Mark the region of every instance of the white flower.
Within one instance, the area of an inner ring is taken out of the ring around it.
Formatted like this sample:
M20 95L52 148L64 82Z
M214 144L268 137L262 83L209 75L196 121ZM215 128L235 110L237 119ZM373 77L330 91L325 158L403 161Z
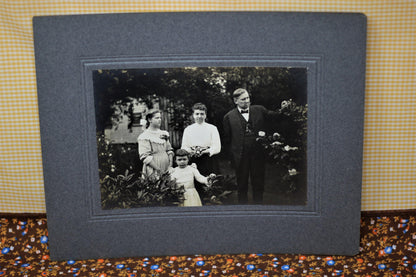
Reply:
M280 137L280 134L276 132L273 134L273 138L276 139Z
M298 174L297 170L293 168L293 169L288 170L290 176L293 176Z
M263 137L267 134L263 131L259 131L258 134L260 137Z
M299 148L297 147L291 147L288 145L287 145L283 148L285 151L296 150Z
M292 103L292 99L288 99L290 100L285 100L281 102L281 109L283 109L289 107Z
M276 141L274 142L270 145L275 146L282 145L284 143L278 142L280 141Z

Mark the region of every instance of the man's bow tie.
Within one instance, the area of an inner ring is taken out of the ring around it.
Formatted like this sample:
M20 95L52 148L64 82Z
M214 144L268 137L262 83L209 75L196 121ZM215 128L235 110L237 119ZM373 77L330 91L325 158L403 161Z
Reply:
M248 113L249 113L249 110L241 110L241 114Z

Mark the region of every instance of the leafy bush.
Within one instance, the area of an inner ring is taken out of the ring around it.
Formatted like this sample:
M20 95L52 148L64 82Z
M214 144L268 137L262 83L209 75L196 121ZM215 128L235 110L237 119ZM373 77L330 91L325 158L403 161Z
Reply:
M170 174L167 172L161 175L142 176L138 177L130 173L126 170L125 174L114 177L106 176L101 181L101 196L103 209L132 208L155 206L178 206L183 203L185 190L183 186L178 186L174 180L172 180ZM219 175L214 178L210 179L208 186L204 187L204 191L201 197L207 205L216 205L220 204L237 188L233 177Z
M154 175L145 177L130 172L140 172L140 162L137 151L137 145L129 144L113 144L105 138L104 134L97 134L98 157L102 207L104 209L129 208L133 208L149 206L176 206L184 202L184 188L177 186L175 181L171 179L169 173L162 174L161 176ZM205 203L214 204L221 204L236 188L234 178L221 176L220 175L210 181L210 187L205 187L201 194L201 198Z
M177 186L176 182L172 180L169 173L165 173L159 176L154 175L148 176L142 176L138 177L133 174L129 174L127 169L124 175L118 175L115 177L106 176L101 182L101 192L102 208L105 209L128 208L133 208L151 206L176 206L184 202L184 188Z
M201 197L207 205L214 205L223 204L223 201L227 199L230 194L238 188L235 181L235 177L218 175L214 178L209 180L208 186L204 186L204 191Z
M277 132L271 134L267 134L264 132L260 132L256 140L261 144L268 154L271 162L284 172L282 179L287 184L288 192L297 190L297 185L299 182L306 181L306 149L307 121L307 106L296 105L295 103L290 100L282 102L282 106L279 112L286 115L290 120L287 125L291 127L292 133L285 130L286 138Z
M132 143L114 144L109 140L105 137L104 133L97 133L97 148L99 171L99 177L103 178L108 175L115 176L124 174L127 169L130 172L140 172L141 170L142 164L139 158L138 152L138 148L137 144Z

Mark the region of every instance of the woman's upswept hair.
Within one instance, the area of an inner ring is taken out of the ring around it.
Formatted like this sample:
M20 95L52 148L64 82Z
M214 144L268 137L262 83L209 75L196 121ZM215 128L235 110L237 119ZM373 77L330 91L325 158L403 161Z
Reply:
M161 113L161 111L157 109L153 109L155 110L152 110L147 113L145 119L146 117L146 128L148 128L150 124L150 120L154 117L155 114L160 113Z
M205 111L205 113L207 112L207 108L205 104L201 103L197 103L193 105L192 109L193 113L195 110L200 110Z

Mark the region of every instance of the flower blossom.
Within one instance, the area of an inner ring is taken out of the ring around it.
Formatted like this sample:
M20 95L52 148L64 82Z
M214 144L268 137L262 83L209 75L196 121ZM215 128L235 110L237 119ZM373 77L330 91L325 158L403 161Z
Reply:
M275 146L282 145L284 143L278 142L280 141L276 141L274 142L270 145Z
M284 109L288 107L292 104L292 99L288 99L290 100L285 100L281 102L281 109Z
M286 151L296 150L299 148L297 147L291 147L288 145L286 145L283 149Z
M293 169L289 169L288 171L290 176L293 176L298 174L297 170L294 168Z

